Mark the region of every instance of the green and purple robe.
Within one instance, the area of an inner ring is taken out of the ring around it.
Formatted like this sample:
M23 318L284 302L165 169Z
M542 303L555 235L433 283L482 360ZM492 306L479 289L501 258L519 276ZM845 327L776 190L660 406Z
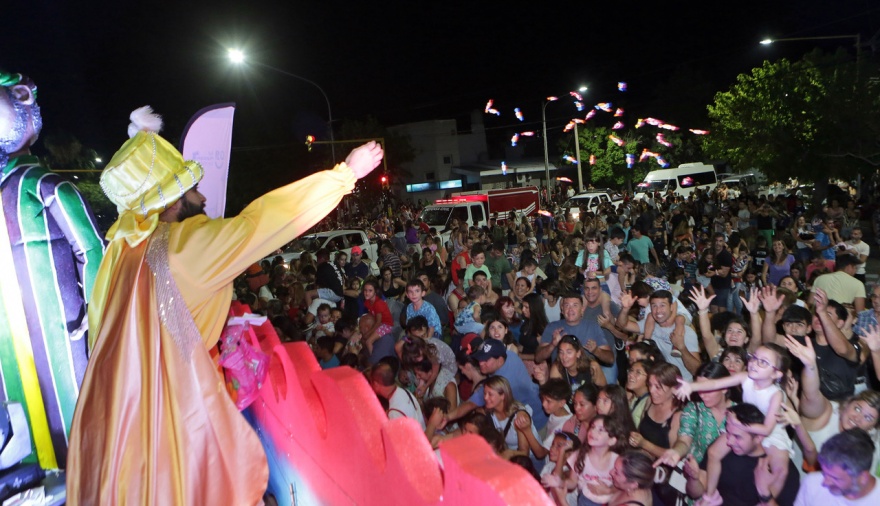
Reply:
M44 468L64 468L67 456L67 439L87 361L86 307L103 254L104 242L89 207L73 184L40 166L36 156L12 158L0 173L0 329L0 401L21 402L25 409L38 462Z

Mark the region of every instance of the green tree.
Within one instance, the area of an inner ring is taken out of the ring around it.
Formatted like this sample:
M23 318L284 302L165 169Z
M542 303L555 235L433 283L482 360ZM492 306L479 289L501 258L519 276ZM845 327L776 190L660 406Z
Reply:
M55 131L45 136L42 143L48 153L41 158L41 163L52 170L57 171L83 171L81 172L61 172L61 176L74 183L92 210L101 229L105 231L111 226L118 216L117 208L109 200L104 193L99 184L100 172L85 172L96 170L97 153L92 149L85 147L75 136L67 132Z
M704 138L704 148L711 156L729 159L733 164L742 168L760 168L769 178L784 181L791 177L815 181L825 180L831 174L843 178L850 177L867 167L880 165L880 153L876 120L878 109L878 91L867 83L867 71L857 68L857 63L842 50L832 56L816 51L793 63L785 59L772 63L768 62L746 74L741 74L728 91L717 93L713 104L708 107L713 132Z

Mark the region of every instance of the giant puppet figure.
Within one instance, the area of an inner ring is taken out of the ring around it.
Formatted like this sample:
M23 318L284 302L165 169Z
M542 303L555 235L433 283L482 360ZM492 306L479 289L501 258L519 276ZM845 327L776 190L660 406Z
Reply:
M252 505L260 502L267 485L268 467L260 440L230 398L209 351L215 347L229 314L233 280L252 265L314 225L336 207L357 181L381 162L382 150L374 141L354 150L344 163L268 193L254 201L236 217L212 220L203 214L204 200L197 187L204 173L199 163L183 160L181 153L159 135L161 121L147 106L132 113L128 139L101 173L101 188L118 209L120 217L107 233L108 247L97 278L89 310L90 338L95 340L71 432L67 479L67 504Z
M42 124L34 83L23 75L0 72L0 370L2 374L1 400L20 402L25 409L38 461L44 469L64 467L67 454L67 440L81 383L85 373L87 357L87 313L86 306L102 256L104 244L91 212L74 186L41 166L37 158L30 155L29 148L36 140Z

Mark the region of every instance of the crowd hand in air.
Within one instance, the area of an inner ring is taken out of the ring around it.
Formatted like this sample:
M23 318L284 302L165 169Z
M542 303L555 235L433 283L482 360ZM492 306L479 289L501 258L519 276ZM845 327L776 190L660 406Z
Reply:
M784 295L778 295L777 297L776 287L772 285L763 287L759 293L759 298L766 312L775 312L781 307L784 299Z
M876 325L870 325L864 329L864 334L863 338L867 345L869 349L872 353L880 351L880 328Z
M789 335L786 335L785 340L785 345L787 349L807 367L815 366L816 362L816 354L810 337L806 336L804 337L805 345L800 344L796 339Z
M826 292L819 288L816 288L813 293L813 299L815 307L815 313L817 315L826 311L828 303L828 300Z
M383 148L375 141L371 141L354 149L348 156L345 161L346 165L351 168L357 179L363 178L379 165L383 157Z
M621 294L620 301L622 308L627 309L633 306L637 298L633 296L629 290L625 293Z
M534 379L540 384L543 385L547 381L548 377L547 370L546 366L541 367L536 365L533 374Z
M783 388L786 395L786 401L790 403L792 407L796 410L798 409L799 400L798 396L799 388L799 382L796 377L789 372L783 380Z
M788 401L780 405L781 408L776 417L777 423L793 427L795 427L801 424L801 419L796 408L791 405Z
M689 298L697 305L699 311L706 311L709 309L711 301L717 296L713 294L706 298L705 288L700 285L697 285L691 289Z
M745 297L739 297L743 304L743 306L750 314L754 314L758 312L761 306L761 302L759 298L758 291L757 287L751 287L749 293L749 298L747 301Z

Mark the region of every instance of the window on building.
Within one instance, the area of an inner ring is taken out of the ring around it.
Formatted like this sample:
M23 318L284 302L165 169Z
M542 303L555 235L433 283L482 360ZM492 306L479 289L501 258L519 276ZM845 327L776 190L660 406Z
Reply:
M435 178L435 173L433 172L428 172L430 173L426 173L426 179L429 180L434 180Z
M443 159L443 163L446 165L451 165L452 163L452 156L444 156Z

